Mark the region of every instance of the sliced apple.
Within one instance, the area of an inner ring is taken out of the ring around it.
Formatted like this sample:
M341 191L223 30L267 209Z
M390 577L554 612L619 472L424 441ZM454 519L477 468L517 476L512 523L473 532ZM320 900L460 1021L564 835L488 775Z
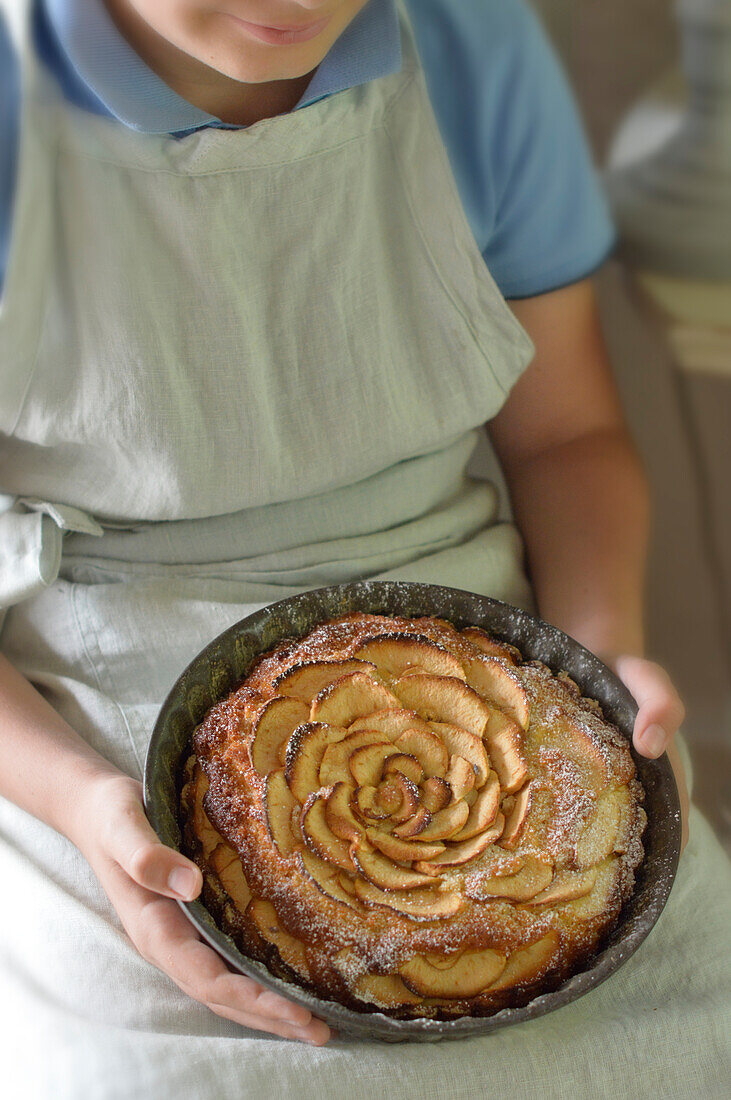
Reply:
M391 742L383 741L380 743L363 745L353 751L349 756L348 763L349 768L356 785L371 785L376 786L381 780L385 763L389 755L393 755L396 751Z
M500 842L500 846L509 850L514 850L517 846L520 835L529 811L531 794L531 786L528 782L514 797L512 807L506 817L506 824Z
M302 807L296 800L291 815L291 829L295 842L295 847L301 848L305 843L300 821L300 817L302 812Z
M499 897L521 902L530 900L549 885L553 877L553 868L551 864L539 860L531 856L527 856L521 869L515 874L491 877L483 873L475 872L465 880L464 890L466 895L476 900L485 900L490 897Z
M303 848L296 856L300 872L306 880L310 880L322 894L351 908L356 908L355 900L340 884L340 872L332 865L322 860L309 849Z
M350 802L351 808L356 818L360 818L366 826L375 820L382 820L390 816L388 811L383 808L380 801L378 789L370 785L355 788L352 794Z
M335 784L326 799L324 811L326 823L331 832L337 837L348 842L356 840L363 834L363 827L353 814L350 802L354 788L345 782Z
M486 656L496 657L513 664L522 659L520 652L517 648L507 643L501 642L493 638L480 627L466 627L460 633Z
M352 859L365 879L384 890L409 890L433 882L433 878L428 875L402 866L374 850L368 845L361 843L353 848Z
M350 735L364 729L377 732L387 739L393 741L408 729L422 729L428 732L429 727L414 710L405 709L399 705L386 708L355 720L348 729Z
M505 969L497 980L489 986L487 992L491 993L536 981L543 977L556 957L560 943L559 933L553 930L534 943L519 949L509 956Z
M389 815L397 812L404 807L404 793L401 787L394 780L395 776L391 774L386 779L381 781L376 788L375 803ZM406 816L409 816L408 811Z
M483 834L461 842L447 845L446 850L427 863L420 862L413 864L416 870L428 874L438 874L441 868L462 865L472 860L482 853L496 838L495 830L488 830Z
M260 775L266 775L280 766L279 751L281 746L286 744L294 729L308 720L309 708L302 702L293 698L275 697L264 704L254 722L249 749L249 758L252 765Z
M602 914L616 913L619 907L619 897L617 889L618 878L620 873L620 862L612 855L593 869L596 875L594 885L589 893L566 903L567 911L578 920L586 921L591 920Z
M221 841L221 836L213 826L205 812L203 801L209 787L209 780L199 763L196 761L193 778L194 789L193 812L193 822L195 834L202 848L204 857L208 857Z
M572 755L581 768L590 770L600 786L606 785L610 779L610 763L612 752L600 743L589 727L578 720L570 718L564 723L563 730L574 751Z
M342 871L338 876L338 881L343 890L353 899L355 896L355 888L353 880L349 875Z
M530 719L530 708L527 694L517 673L497 657L481 656L465 661L465 667L467 684L478 692L483 699L502 710L523 730L527 730Z
M349 763L351 757L359 748L371 745L393 748L390 742L384 739L383 735L373 730L362 729L354 733L349 733L339 741L332 743L325 749L319 771L319 784L330 786L338 782L352 782L352 775Z
M310 793L322 786L319 775L324 754L328 746L343 740L346 736L346 729L318 722L310 722L299 726L293 732L288 743L285 767L285 777L289 786L297 801L302 804Z
M422 956L433 968L445 970L450 969L459 961L463 952L459 951L446 955L440 955L433 953L426 953Z
M387 758L384 764L383 771L384 778L393 772L398 771L409 779L418 786L424 778L424 770L421 764L416 757L411 754L396 752Z
M445 779L451 789L455 800L461 800L475 785L475 773L471 763L459 756L451 755L449 766Z
M441 677L426 675L404 676L393 682L392 688L404 705L417 711L422 718L453 724L481 737L489 721L490 709L477 693L460 679L452 677Z
M630 789L625 786L616 791L620 805L620 819L613 849L615 853L620 854L627 852L633 834L641 835L646 825L646 815L641 806L632 801Z
M254 898L247 907L246 914L264 940L274 945L285 964L304 977L309 977L305 945L282 927L273 905L264 899Z
M469 761L472 765L475 772L476 787L480 787L485 783L489 768L487 756L482 739L476 735L449 723L432 721L429 725L445 746L450 755L460 756Z
M398 699L389 690L370 675L363 672L351 672L325 687L312 701L310 713L310 722L323 722L340 727L349 727L355 721L377 711L398 706Z
M553 881L549 886L527 902L529 906L549 905L556 907L589 894L595 884L597 876L596 868L592 868L586 871L573 871L563 870L557 874Z
M487 829L483 835L491 842L497 841L502 835L505 824L505 819L502 813L499 810L495 818L495 819Z
M420 839L424 830L432 820L432 816L424 805L420 805L411 818L394 828L393 832L395 836L403 839L410 838L419 835Z
M449 753L440 739L430 730L408 729L397 738L394 743L400 752L414 756L422 766L424 773L427 777L438 776L444 777L449 763Z
M439 676L450 676L464 679L464 671L460 661L445 649L423 635L409 635L394 633L387 633L370 639L355 652L355 656L363 660L371 662L376 666L380 674L395 680L415 666L427 673Z
M479 792L474 802L469 809L469 814L464 825L451 839L457 841L467 840L482 833L495 822L498 814L501 793L499 781L495 772L490 771L485 785Z
M309 707L313 699L326 687L347 674L355 672L373 673L376 667L368 661L348 659L347 660L302 662L291 667L273 680L273 687L279 695L297 699L308 705L308 715L301 721L306 721L309 714Z
M390 813L392 821L397 825L404 823L414 815L419 807L419 790L413 782L397 771L390 776L388 784L400 792L401 798L401 805ZM381 801L379 796L376 801Z
M499 779L501 788L504 794L515 794L523 785L527 776L527 768L523 753L523 738L519 727L503 711L492 709L490 715L484 738L491 764Z
M431 816L431 820L419 834L419 839L426 841L447 839L457 833L465 824L470 812L470 808L465 801L451 803L446 807Z
M440 777L431 777L422 784L420 793L422 805L431 813L435 813L447 806L452 801L452 789L447 780Z
M365 834L372 846L392 860L403 862L422 861L428 860L438 855L445 850L445 846L442 842L424 843L417 840L403 840L391 834L382 832L375 827L368 827Z
M349 848L349 843L340 838L329 829L325 813L325 799L317 794L313 794L306 800L301 812L300 823L305 843L311 851L321 859L345 870L352 870L353 866Z
M454 915L462 908L464 901L461 895L455 892L442 892L436 885L407 891L384 891L364 879L358 878L355 882L356 895L365 905L383 906L391 909L413 920L440 920Z
M253 896L246 880L241 862L238 853L226 843L222 841L210 855L210 862L225 890L237 908L243 913Z
M300 846L292 829L292 812L296 807L299 812L299 804L289 788L283 770L277 770L268 774L263 797L264 815L269 834L282 855L288 856Z
M446 997L457 999L473 997L497 980L506 965L506 956L486 947L479 951L464 951L454 966L447 969L434 967L421 956L416 956L398 968L405 985L414 992L429 997Z
M576 845L575 862L578 868L585 869L602 861L613 852L619 829L622 809L621 798L618 791L609 791L600 796L590 820Z
M357 998L367 1003L375 1003L380 1006L394 1008L406 1004L416 1004L421 1002L423 998L411 992L404 984L399 975L380 975L367 973L359 976L351 990Z

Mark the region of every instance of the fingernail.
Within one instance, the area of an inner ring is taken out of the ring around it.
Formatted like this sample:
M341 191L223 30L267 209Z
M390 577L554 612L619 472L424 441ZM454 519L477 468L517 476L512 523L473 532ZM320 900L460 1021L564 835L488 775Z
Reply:
M319 1038L319 1040L313 1036L302 1034L301 1038L303 1043L308 1043L312 1046L322 1046L322 1038ZM328 1036L328 1041L330 1040L330 1036Z
M170 872L168 879L168 887L182 899L190 899L194 894L198 885L198 876L191 868L177 867Z
M641 747L644 754L651 758L658 758L665 750L668 738L666 733L663 728L656 724L653 724L648 727L641 736L640 741Z

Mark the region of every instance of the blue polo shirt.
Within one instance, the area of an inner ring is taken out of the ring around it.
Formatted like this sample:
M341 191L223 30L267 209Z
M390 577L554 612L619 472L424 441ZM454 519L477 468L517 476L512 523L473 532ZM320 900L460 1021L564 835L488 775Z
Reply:
M585 277L601 264L613 245L613 230L586 144L575 103L542 26L525 0L405 0L414 30L429 93L469 223L491 273L506 298L522 298L544 293ZM138 56L116 28L101 0L34 0L33 25L35 48L72 103L143 133L166 133L179 140L203 127L233 128L187 102L166 85ZM401 41L395 0L369 0L317 68L295 110L359 84L396 72L401 68ZM0 15L0 279L6 266L17 156L19 96L18 65Z

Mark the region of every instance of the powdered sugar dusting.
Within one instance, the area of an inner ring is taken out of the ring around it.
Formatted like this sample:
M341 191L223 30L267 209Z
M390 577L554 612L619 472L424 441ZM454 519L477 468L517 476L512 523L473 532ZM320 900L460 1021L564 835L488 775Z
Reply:
M579 920L580 904L571 902L557 909L533 909L495 899L480 901L465 898L459 912L448 920L414 920L381 905L368 908L355 900L350 905L321 893L294 856L285 859L273 842L261 804L263 782L238 755L238 768L230 765L232 746L243 726L242 746L251 735L251 711L237 727L228 722L225 738L219 728L227 707L218 706L202 725L197 740L209 778L222 784L217 795L209 796L207 807L217 827L238 850L247 880L255 895L273 903L284 931L312 947L308 957L320 973L329 961L333 982L350 991L364 973L392 974L415 954L449 955L487 947L509 953L557 928L564 946L557 967L584 954L595 942L607 917ZM517 855L547 856L555 865L567 864L603 782L626 782L635 772L623 738L602 719L596 704L581 697L570 681L560 680L540 663L526 662L515 671L531 697L531 723L525 741L531 782L553 796L549 821L530 821ZM348 612L309 631L305 637L287 638L257 660L243 688L232 694L228 703L241 709L242 693L256 705L272 696L274 679L296 664L350 659L365 639L387 631L425 635L460 658L477 652L450 621L419 617L392 617ZM612 884L604 883L608 913L614 915L627 891L632 868L642 857L642 847L636 834L629 841L626 853L612 857ZM453 868L443 874L441 889L463 891L466 877L485 867L491 875L501 872L500 860L515 859L514 853L496 860L495 849L470 862L468 872ZM224 767L215 765L210 752L230 762ZM506 998L493 996L485 1001L498 1007ZM249 794L240 802L243 780ZM217 725L216 736L206 726ZM312 977L300 970L303 980Z

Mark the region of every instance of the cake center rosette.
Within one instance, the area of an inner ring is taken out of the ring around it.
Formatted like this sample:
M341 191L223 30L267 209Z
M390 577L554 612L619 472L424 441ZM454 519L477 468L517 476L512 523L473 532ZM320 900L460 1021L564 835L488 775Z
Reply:
M254 669L239 694L237 707L224 725L202 723L196 738L209 778L220 780L221 789L204 803L217 828L224 832L226 778L244 767L247 808L208 855L224 869L221 880L258 933L301 980L330 970L336 991L389 1007L474 997L536 980L558 961L563 933L616 905L616 862L638 817L629 785L635 770L619 738L595 737L603 723L589 701L582 700L576 714L547 727L545 698L579 698L572 681L558 681L544 665L521 665L519 652L474 626L460 630L438 619L401 620L372 616L345 616L312 632L305 641L280 646ZM307 908L307 886L336 907L326 910L329 943L323 949L323 914Z
M251 741L251 762L267 779L266 807L274 841L286 855L301 838L307 850L302 853L304 868L322 885L325 877L334 896L351 895L365 902L381 902L412 917L448 916L461 907L461 894L441 889L444 871L469 862L499 839L510 842L518 836L528 805L527 769L522 752L522 732L529 720L528 700L520 682L493 653L475 657L466 665L426 637L389 633L369 639L348 661L316 661L293 667L273 682L279 698L264 709ZM490 707L485 698L498 696L506 710ZM506 794L511 796L507 818L504 812Z

